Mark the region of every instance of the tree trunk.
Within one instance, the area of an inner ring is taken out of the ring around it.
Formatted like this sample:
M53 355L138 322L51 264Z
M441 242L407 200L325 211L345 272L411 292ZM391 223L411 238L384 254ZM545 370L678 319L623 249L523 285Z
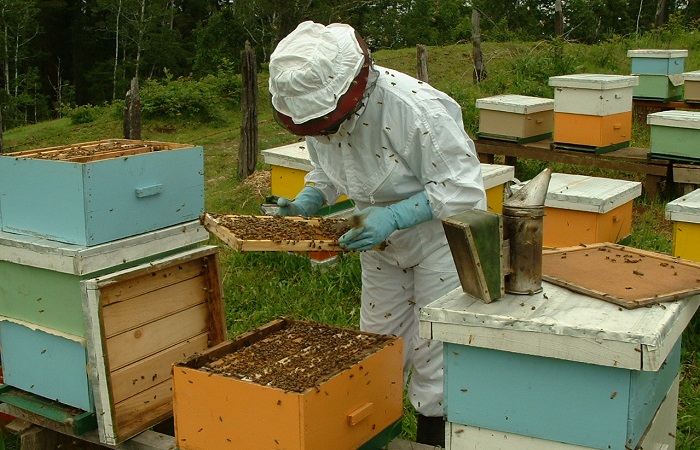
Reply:
M427 50L426 46L422 44L417 44L417 78L424 82L429 83L428 63L427 58Z
M126 94L125 103L123 122L123 133L125 139L141 140L141 108L140 99L138 78L134 77L131 81L131 86L129 90Z
M657 0L657 5L654 22L655 28L660 28L664 26L665 20L664 13L665 15L665 10L666 0Z
M122 0L119 0L116 14L115 35L115 51L113 71L113 92L112 99L115 100L116 98L117 82L117 74L119 54L120 27L120 19L122 7Z
M254 173L257 164L258 142L258 87L255 54L251 46L249 41L246 41L245 48L241 53L241 58L242 62L241 71L243 84L241 105L242 109L242 115L241 138L239 151L238 178L242 180Z
M555 21L554 25L555 37L561 37L564 33L564 25L562 5L561 0L555 0Z
M477 9L474 8L472 12L472 40L473 48L472 55L474 63L474 69L473 78L476 83L478 83L487 78L488 73L483 63L483 55L481 50L480 33L480 15Z

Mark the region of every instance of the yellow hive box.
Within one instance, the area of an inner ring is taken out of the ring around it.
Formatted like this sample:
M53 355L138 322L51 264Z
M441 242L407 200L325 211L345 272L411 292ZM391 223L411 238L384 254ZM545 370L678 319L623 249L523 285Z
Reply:
M402 415L403 372L402 367L402 339L391 336L381 336L383 344L359 361L348 367L338 367L328 379L318 381L315 386L300 391L267 385L204 370L204 366L262 341L296 324L310 325L304 322L280 319L173 366L173 384L175 431L178 448L182 450L225 449L256 449L355 450L397 421ZM325 362L321 360L306 365L290 367L291 372L303 371L315 364L320 365ZM354 335L381 337L353 330ZM352 337L349 346L360 338ZM284 361L282 352L274 351Z
M665 218L673 222L673 256L675 256L694 261L700 262L700 188L667 204Z
M632 220L633 200L641 194L641 183L630 181L579 175L552 173L545 202L545 208L543 246L548 247L564 247L605 242L623 242L630 236ZM517 190L518 186L512 188Z

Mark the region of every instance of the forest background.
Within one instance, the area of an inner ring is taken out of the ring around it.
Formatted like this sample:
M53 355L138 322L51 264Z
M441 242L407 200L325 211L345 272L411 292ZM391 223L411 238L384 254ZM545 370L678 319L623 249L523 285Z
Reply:
M498 42L547 40L553 38L555 5L561 5L565 29L559 38L572 42L591 44L661 28L670 21L693 29L700 16L700 0L287 0L0 0L0 152L2 130L64 116L78 108L123 99L133 77L163 83L186 78L196 80L239 71L240 52L248 40L255 49L259 66L264 67L276 43L302 21L308 19L324 23L343 22L353 25L366 39L372 51L412 47L418 44L433 46L470 42L472 30L471 16L474 9L480 13L482 41ZM235 86L222 86L217 96L238 96Z

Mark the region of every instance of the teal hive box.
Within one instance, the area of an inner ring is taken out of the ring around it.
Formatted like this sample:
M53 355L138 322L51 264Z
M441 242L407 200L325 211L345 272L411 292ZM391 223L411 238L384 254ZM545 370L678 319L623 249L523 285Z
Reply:
M0 226L2 231L19 234L37 236L52 240L86 246L92 246L194 220L204 212L204 199L203 148L191 145L144 141L107 140L95 142L21 152L0 156Z
M2 347L3 376L5 384L16 387L25 391L89 412L94 412L92 393L89 387L87 370L88 362L85 339L54 332L28 324L21 324L4 320L0 324L0 340Z
M692 162L700 161L700 111L670 110L649 114L646 121L650 126L650 146L649 153L650 157Z
M651 75L671 75L683 73L685 68L685 60L688 55L688 51L678 49L674 50L662 49L637 49L627 51L627 56L631 58L631 74L638 75L648 74Z
M444 341L445 415L448 425L448 442L458 442L463 435L475 436L473 432L482 431L480 446L454 445L454 449L479 448L607 449L627 450L641 444L646 448L674 448L676 400L673 400L680 369L680 337L700 305L700 295L696 294L682 300L631 310L623 309L614 304L574 292L545 281L542 293L531 295L507 295L503 298L487 304L456 289L421 310L420 337ZM650 438L649 433L662 408L670 408L672 420L657 437ZM505 443L504 436L511 436L523 445Z

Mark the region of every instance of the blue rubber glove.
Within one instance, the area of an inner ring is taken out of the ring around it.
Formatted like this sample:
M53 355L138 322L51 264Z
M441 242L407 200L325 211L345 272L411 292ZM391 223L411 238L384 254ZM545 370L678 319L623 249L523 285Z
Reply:
M318 211L323 205L325 201L323 196L320 191L310 186L305 186L300 192L293 201L283 197L281 197L276 201L279 208L275 215L290 216L300 216L309 217Z
M386 207L369 207L359 212L359 215L363 216L363 225L352 229L339 238L339 245L345 249L359 251L371 250L381 244L395 231L409 228L432 219L432 210L429 205L428 199L425 193L421 192L409 198Z

